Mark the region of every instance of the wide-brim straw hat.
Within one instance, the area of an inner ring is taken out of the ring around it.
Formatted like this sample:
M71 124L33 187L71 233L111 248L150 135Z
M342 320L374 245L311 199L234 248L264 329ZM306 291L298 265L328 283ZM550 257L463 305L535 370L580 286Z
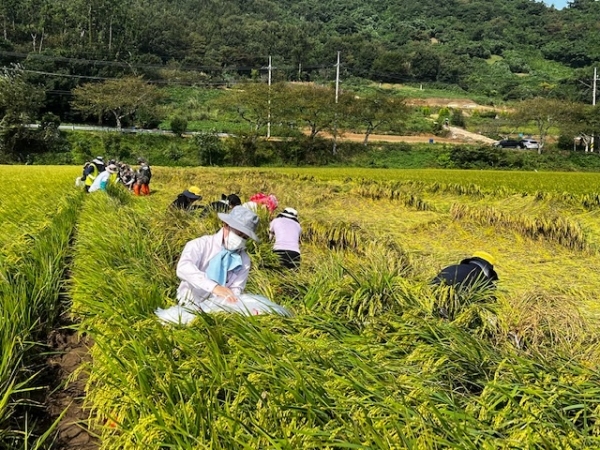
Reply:
M473 255L473 257L479 258L484 260L491 264L493 267L496 263L496 262L495 258L489 253L484 251L476 251Z
M260 242L260 241L256 234L256 230L259 222L259 218L255 213L248 209L241 206L235 206L229 214L225 213L218 213L219 220L221 220L232 228L243 233L255 241Z
M183 192L184 197L185 196L193 200L198 200L202 198L200 194L200 188L196 186L192 186Z

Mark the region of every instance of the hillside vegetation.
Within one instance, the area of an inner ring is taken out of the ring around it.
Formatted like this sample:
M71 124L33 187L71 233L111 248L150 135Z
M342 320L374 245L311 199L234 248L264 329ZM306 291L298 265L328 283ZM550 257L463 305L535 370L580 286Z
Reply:
M223 1L95 0L91 2L80 0L3 2L0 11L3 39L0 54L1 63L20 62L31 71L30 76L52 91L52 109L64 108L69 99L64 95L87 77L113 77L125 74L144 74L149 79L161 79L171 83L218 85L228 83L237 77L263 75L271 55L277 80L302 80L333 76L337 50L342 53L342 78L358 77L383 82L441 83L471 92L513 99L543 94L582 99L577 77L591 78L590 71L578 75L578 70L591 67L600 60L597 26L600 16L600 5L592 0L574 0L563 10L546 7L543 3L529 0L443 1L429 0L396 2L388 0L365 2L356 0L332 1L297 0Z
M532 135L543 144L557 142L562 150L573 149L575 136L584 137L579 146L587 151L600 125L598 109L589 107L594 66L600 58L596 28L600 18L600 4L591 0L575 0L561 11L531 0L489 1L370 1L317 2L310 0L210 1L178 0L166 3L155 0L29 0L21 2L3 2L0 6L0 116L0 162L26 162L39 153L58 153L74 150L58 129L60 122L101 124L119 128L170 129L178 136L187 131L236 134L255 145L259 136L271 135L297 141L306 134L311 138L297 144L303 151L313 151L315 138L346 132L365 134L365 147L370 134L432 134L444 138L443 120L494 139L520 134ZM452 102L420 102L415 100L434 97L463 100L454 106ZM251 162L253 150L242 146L237 151ZM340 90L334 89L338 68ZM33 121L40 125L39 130L28 127Z

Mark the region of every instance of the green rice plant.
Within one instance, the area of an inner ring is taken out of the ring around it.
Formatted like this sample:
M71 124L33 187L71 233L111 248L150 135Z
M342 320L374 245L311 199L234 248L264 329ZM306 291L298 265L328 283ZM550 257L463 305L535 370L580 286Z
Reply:
M514 443L519 440L533 447L572 448L592 448L598 445L597 425L598 401L597 372L565 359L551 364L541 357L536 359L513 358L500 365L494 378L484 389L479 399L480 404L472 409L483 422L494 423L502 440L507 444ZM511 427L511 420L517 417L520 419L518 432Z
M8 186L0 186L6 193L2 212L3 228L0 257L0 351L0 436L12 449L23 446L37 448L52 435L50 430L38 437L34 433L36 423L23 416L24 407L39 407L32 398L34 392L43 389L34 368L39 364L39 355L42 344L35 341L42 340L64 309L61 294L71 240L82 196L80 192L71 189L71 172L66 171L62 177L57 173L53 184L41 185L39 198L30 197L28 205L23 199L22 193L12 189L19 185L19 180L7 175L1 180ZM43 167L41 171L32 172L28 180L38 182L49 175Z
M589 324L583 316L579 306L569 297L562 295L535 292L513 300L511 307L511 314L507 315L508 323L504 326L507 330L507 335L519 349L532 349L539 352L542 348L560 349L564 354L582 352L582 347L590 347L597 343L600 336L591 330Z
M102 431L102 448L473 448L568 448L571 442L582 448L598 448L595 366L599 356L590 316L543 311L545 291L537 291L536 303L521 302L513 287L522 281L508 275L512 263L500 260L498 268L502 283L495 299L474 293L441 300L426 282L441 259L499 239L484 219L451 223L443 207L460 194L464 202L517 201L480 182L461 173L462 183L482 186L485 196L428 191L427 202L436 206L436 212L404 211L400 215L380 213L390 208L354 194L358 177L341 171L324 180L319 171L288 174L267 170L222 169L171 170L157 168L154 195L119 205L105 195L86 199L78 227L70 292L81 326L94 340L86 399L93 412L92 419ZM179 253L188 240L218 230L220 223L216 215L205 219L168 210L169 201L189 183L203 186L209 199L238 185L243 197L261 190L277 194L281 205L298 207L304 232L301 269L294 271L273 270L267 234L268 215L261 217L260 244L247 247L254 264L247 290L265 295L295 311L292 318L273 316L199 315L189 327L163 326L153 316L154 308L173 304L178 281L174 273ZM533 252L560 281L568 278L557 269L564 261L563 255L580 257L579 249L552 246L556 261L516 233L512 246ZM593 277L587 286L548 299L557 306L563 297L591 309ZM527 347L519 347L509 333L517 326L534 325ZM425 184L410 173L407 184L392 188L421 197ZM441 318L437 312L446 299L454 307L451 319ZM410 222L414 214L427 218L426 224ZM591 339L593 348L583 351L584 340ZM593 268L597 257L592 253L586 260ZM465 206L466 214L478 212L476 207ZM567 330L563 340L556 335L559 329ZM532 227L525 219L517 227ZM577 350L565 352L570 342Z
M334 223L329 223L313 221L314 222L304 222L303 237L307 242L314 243L318 243L332 249L358 249L361 245L361 228L356 224L350 224L342 222Z
M581 202L583 206L587 209L594 209L599 207L600 205L600 194L598 193L592 193L590 194L583 194L581 197Z
M495 289L491 289L484 279L482 279L467 288L448 286L436 286L433 288L434 306L435 313L443 318L451 321L458 326L476 331L482 336L494 336L497 331L497 312L496 294Z
M392 187L384 186L372 183L368 184L362 183L354 190L358 195L375 200L379 200L383 198L395 201L400 201L404 206L414 208L421 211L434 210L433 206L429 204L414 194L401 191Z

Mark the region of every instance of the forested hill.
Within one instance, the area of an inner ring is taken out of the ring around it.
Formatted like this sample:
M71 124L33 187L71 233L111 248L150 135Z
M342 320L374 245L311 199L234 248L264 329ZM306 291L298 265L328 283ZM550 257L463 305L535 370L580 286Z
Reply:
M600 61L600 3L593 0L574 0L562 11L530 0L265 0L3 0L0 5L0 23L3 39L0 43L0 56L4 64L20 62L29 70L43 72L41 80L50 88L67 90L83 80L80 76L117 76L124 73L143 73L153 78L160 76L156 68L166 65L173 69L190 68L212 79L249 73L267 65L268 56L272 56L277 78L288 79L316 77L319 69L334 66L337 51L341 52L343 75L388 82L416 82L455 85L470 91L502 96L507 99L551 93L561 97L576 97L577 77L589 79L590 68ZM66 74L63 78L55 76L49 87L48 74Z

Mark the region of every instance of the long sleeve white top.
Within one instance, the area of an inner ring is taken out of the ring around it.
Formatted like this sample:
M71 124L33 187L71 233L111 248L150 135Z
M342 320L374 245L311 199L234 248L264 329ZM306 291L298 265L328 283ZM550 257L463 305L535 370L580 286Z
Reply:
M275 237L274 250L283 250L294 251L300 254L300 239L302 230L300 224L295 220L284 217L279 217L271 220L269 232L271 238Z
M101 173L94 179L94 180L92 184L89 189L89 193L102 189L102 184L104 183L108 183L109 178L111 174L109 172L105 171Z
M177 291L177 298L181 304L190 302L197 306L209 297L214 289L219 284L207 277L206 272L210 260L223 249L223 228L214 235L203 236L188 242L185 246L177 266L177 276L182 280ZM234 271L229 271L225 285L233 291L236 296L242 294L246 284L251 264L250 258L243 249L240 253L243 266Z

